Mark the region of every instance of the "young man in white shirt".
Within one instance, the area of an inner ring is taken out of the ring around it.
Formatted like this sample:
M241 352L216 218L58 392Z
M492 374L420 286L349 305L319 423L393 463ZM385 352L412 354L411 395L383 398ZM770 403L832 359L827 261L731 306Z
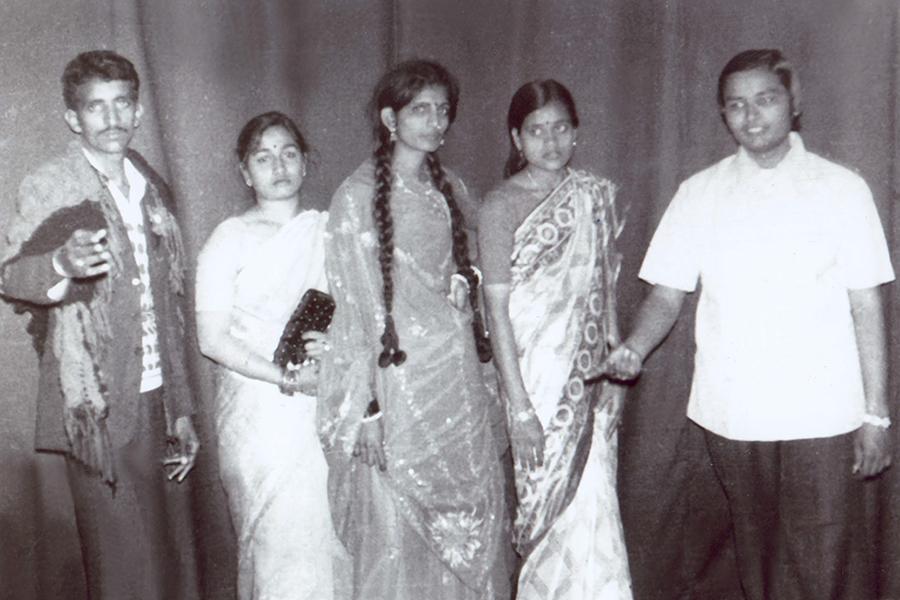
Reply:
M732 58L720 74L718 100L723 120L739 147L736 153L683 182L658 226L639 275L654 286L638 313L633 333L608 357L609 374L626 379L638 375L644 358L662 341L677 319L685 296L702 283L696 318L696 357L687 416L703 429L710 458L729 503L741 584L748 599L868 598L861 479L878 475L891 464L887 395L887 344L880 286L894 279L883 231L869 189L858 174L807 151L798 133L800 84L792 67L777 50L748 50Z

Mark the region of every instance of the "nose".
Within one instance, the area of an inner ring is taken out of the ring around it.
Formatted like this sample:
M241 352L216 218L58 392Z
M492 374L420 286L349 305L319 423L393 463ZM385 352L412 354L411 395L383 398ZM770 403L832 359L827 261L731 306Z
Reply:
M428 125L436 129L442 129L446 127L447 121L447 116L440 114L437 110L432 110L429 114Z
M549 149L556 149L560 146L558 137L558 133L552 132L545 138L545 144L551 148Z
M275 158L273 169L274 173L281 173L285 171L285 163L283 159L279 156Z
M760 108L753 102L748 102L746 106L745 113L745 118L749 120L754 120L759 117L760 112Z
M121 124L123 119L120 113L119 109L114 106L105 111L106 123L108 127L112 127L117 126Z

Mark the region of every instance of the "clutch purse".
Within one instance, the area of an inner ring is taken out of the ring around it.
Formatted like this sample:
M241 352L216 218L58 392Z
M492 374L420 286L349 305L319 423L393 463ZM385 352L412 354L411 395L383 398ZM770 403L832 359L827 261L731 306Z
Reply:
M273 361L283 368L289 363L300 364L306 357L302 336L310 330L325 332L331 321L335 308L334 299L327 293L311 288L305 292L286 325L273 356Z

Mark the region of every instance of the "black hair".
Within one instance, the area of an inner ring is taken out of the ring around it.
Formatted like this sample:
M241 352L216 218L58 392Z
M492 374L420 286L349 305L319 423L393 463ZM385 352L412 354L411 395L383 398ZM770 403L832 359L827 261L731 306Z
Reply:
M781 51L776 49L751 49L743 51L731 58L722 70L718 78L717 95L718 106L724 109L725 101L725 87L730 76L736 73L762 68L776 75L790 95L792 115L792 130L799 131L801 114L800 107L800 87L799 78L793 65L786 59Z
M134 66L129 60L110 50L94 50L81 53L68 63L61 78L65 105L68 109L77 110L79 106L78 90L81 85L93 79L98 79L104 81L127 81L131 86L132 90L131 99L137 101L140 84L138 75Z
M374 152L375 166L375 190L373 213L379 248L379 262L383 283L383 299L385 312L384 329L381 339L382 351L377 360L381 368L404 363L406 355L401 349L392 314L394 291L392 275L393 243L393 222L390 207L392 173L391 169L394 143L390 132L381 121L381 111L388 107L397 112L410 103L421 90L430 86L440 87L446 91L449 105L448 119L451 124L455 118L460 88L454 77L440 64L426 60L414 59L400 63L384 75L377 84L370 105L376 143ZM474 314L473 325L476 346L481 361L486 362L491 356L490 343L484 331L483 319L478 308L478 281L468 255L468 243L463 215L458 206L451 186L436 154L432 152L426 155L426 164L433 183L445 199L451 215L452 243L452 255L459 273L465 277L469 285L469 301Z
M285 128L294 140L304 157L309 154L310 148L298 126L289 116L277 111L271 111L255 116L244 125L239 134L235 151L240 162L245 163L249 155L256 147L265 131L274 126L280 126Z
M528 163L515 144L512 134L513 130L520 132L523 123L529 114L554 102L559 103L567 112L574 128L578 128L579 120L573 96L564 85L553 79L531 81L523 85L516 91L511 100L507 117L507 128L510 144L510 153L504 169L504 177L507 178L523 169Z

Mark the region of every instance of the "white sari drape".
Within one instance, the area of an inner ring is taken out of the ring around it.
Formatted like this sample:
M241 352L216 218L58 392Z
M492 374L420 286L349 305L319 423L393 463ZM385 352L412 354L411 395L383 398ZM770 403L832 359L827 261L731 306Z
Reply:
M545 431L544 465L534 471L516 470L518 504L514 539L525 560L520 576L518 599L631 599L630 582L615 489L616 463L615 441L607 441L604 434L609 415L594 409L599 386L588 382L599 375L598 368L605 355L608 336L617 334L615 318L615 289L620 259L613 244L621 229L614 208L615 189L611 183L583 172L572 172L525 220L516 231L511 271L510 316L519 353L519 364L525 388Z
M342 597L343 568L348 560L334 533L327 500L327 467L315 428L316 399L304 395L284 396L275 385L242 376L223 367L218 367L215 418L220 473L226 492L239 547L238 597L242 600L328 600ZM226 227L215 233L199 258L198 297L208 291L201 289L207 270L235 264L232 294L231 332L253 351L271 357L286 323L303 293L310 288L328 291L324 270L324 232L328 215L315 211L305 211L273 233L265 224ZM227 236L229 229L241 235Z

